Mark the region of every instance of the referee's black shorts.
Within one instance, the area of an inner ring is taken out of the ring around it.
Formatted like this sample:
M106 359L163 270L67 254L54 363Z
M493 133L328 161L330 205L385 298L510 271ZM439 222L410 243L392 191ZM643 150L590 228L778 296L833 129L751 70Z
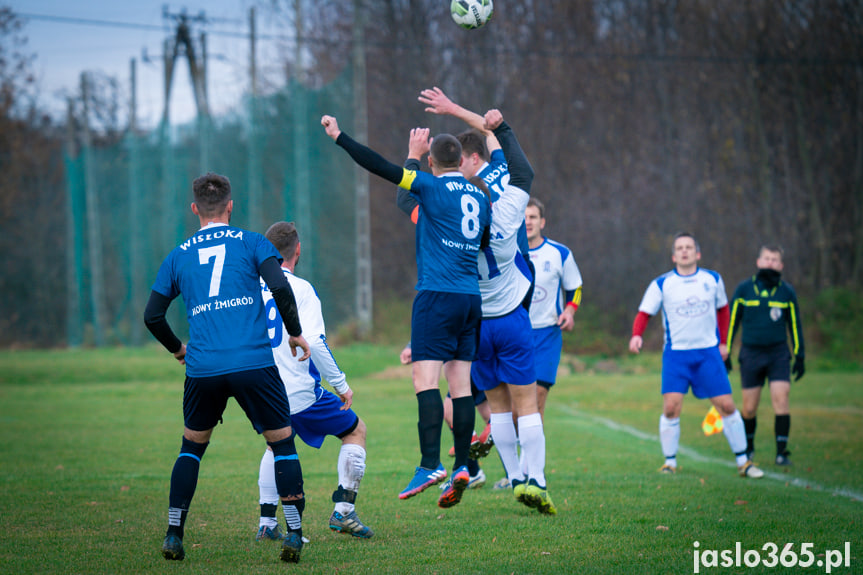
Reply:
M235 398L258 433L268 430L282 429L291 425L289 402L284 385L275 366L206 377L186 377L184 389L183 407L185 427L195 431L204 431L214 428L221 419L229 397Z
M769 346L752 346L742 345L738 359L741 376L742 389L749 389L763 386L765 382L778 381L790 381L790 365L791 355L786 343L782 343Z

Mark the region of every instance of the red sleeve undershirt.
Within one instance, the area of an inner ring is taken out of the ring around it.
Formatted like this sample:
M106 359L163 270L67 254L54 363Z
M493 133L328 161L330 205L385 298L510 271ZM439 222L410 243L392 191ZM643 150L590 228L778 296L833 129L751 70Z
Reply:
M632 332L632 336L642 336L646 328L648 322L651 316L645 312L639 311L635 318L633 325Z
M721 308L717 309L717 322L719 330L719 334L720 342L726 342L727 338L730 316L730 310L728 305ZM642 336L646 328L648 322L651 316L645 312L639 311L634 320L632 331L632 335Z
M730 307L727 305L717 309L717 321L719 332L719 341L721 345L727 342L728 331L730 319Z

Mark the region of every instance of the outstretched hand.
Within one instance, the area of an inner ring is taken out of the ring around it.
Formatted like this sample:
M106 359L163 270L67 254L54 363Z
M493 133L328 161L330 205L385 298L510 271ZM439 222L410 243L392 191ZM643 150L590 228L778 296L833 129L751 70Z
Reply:
M410 131L409 146L409 151L408 158L420 160L425 154L429 152L430 146L430 130L427 128L415 128Z
M341 132L338 125L337 120L334 116L324 115L321 119L321 125L325 128L326 134L334 140L336 140Z
M425 111L435 114L442 115L453 115L458 106L450 100L440 88L434 87L435 88L422 90L421 94L417 100L427 105Z

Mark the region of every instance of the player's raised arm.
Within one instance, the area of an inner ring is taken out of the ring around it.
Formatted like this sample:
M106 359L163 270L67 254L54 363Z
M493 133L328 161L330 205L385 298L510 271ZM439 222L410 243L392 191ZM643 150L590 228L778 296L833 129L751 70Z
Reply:
M321 118L321 123L325 130L326 134L334 140L336 144L343 148L357 164L372 173L397 185L402 185L406 179L411 179L403 168L388 161L375 151L357 142L345 133L339 129L336 117L325 115ZM428 132L426 129L426 140Z
M461 119L471 127L487 135L490 130L484 126L484 121L482 116L463 107L455 103L438 87L434 87L431 89L424 89L417 100L427 105L424 111L438 115L449 115Z
M510 184L530 193L534 175L534 171L522 149L512 129L504 120L500 110L492 109L485 114L484 120L486 128L492 131L497 138L508 164L510 175Z
M492 131L486 124L483 116L454 103L440 88L435 87L431 89L424 89L418 99L421 103L427 104L425 111L438 115L449 115L462 120L469 126L477 130L485 136L489 153L501 148L497 138Z
M324 115L321 120L321 124L325 129L326 134L334 140L337 140L341 132L339 128L337 120L334 116Z
M421 158L429 152L431 142L430 137L430 130L427 128L418 128L411 129L409 140L409 147L408 160L421 160Z

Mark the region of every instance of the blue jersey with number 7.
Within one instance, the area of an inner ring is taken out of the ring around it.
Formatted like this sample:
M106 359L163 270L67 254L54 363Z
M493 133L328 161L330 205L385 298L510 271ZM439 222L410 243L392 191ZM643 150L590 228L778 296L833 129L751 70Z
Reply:
M186 308L190 331L185 358L187 376L202 377L273 366L274 360L269 339L258 271L262 262L271 257L282 259L272 243L262 235L223 224L212 224L198 231L173 250L162 263L152 289L172 300L181 294Z

